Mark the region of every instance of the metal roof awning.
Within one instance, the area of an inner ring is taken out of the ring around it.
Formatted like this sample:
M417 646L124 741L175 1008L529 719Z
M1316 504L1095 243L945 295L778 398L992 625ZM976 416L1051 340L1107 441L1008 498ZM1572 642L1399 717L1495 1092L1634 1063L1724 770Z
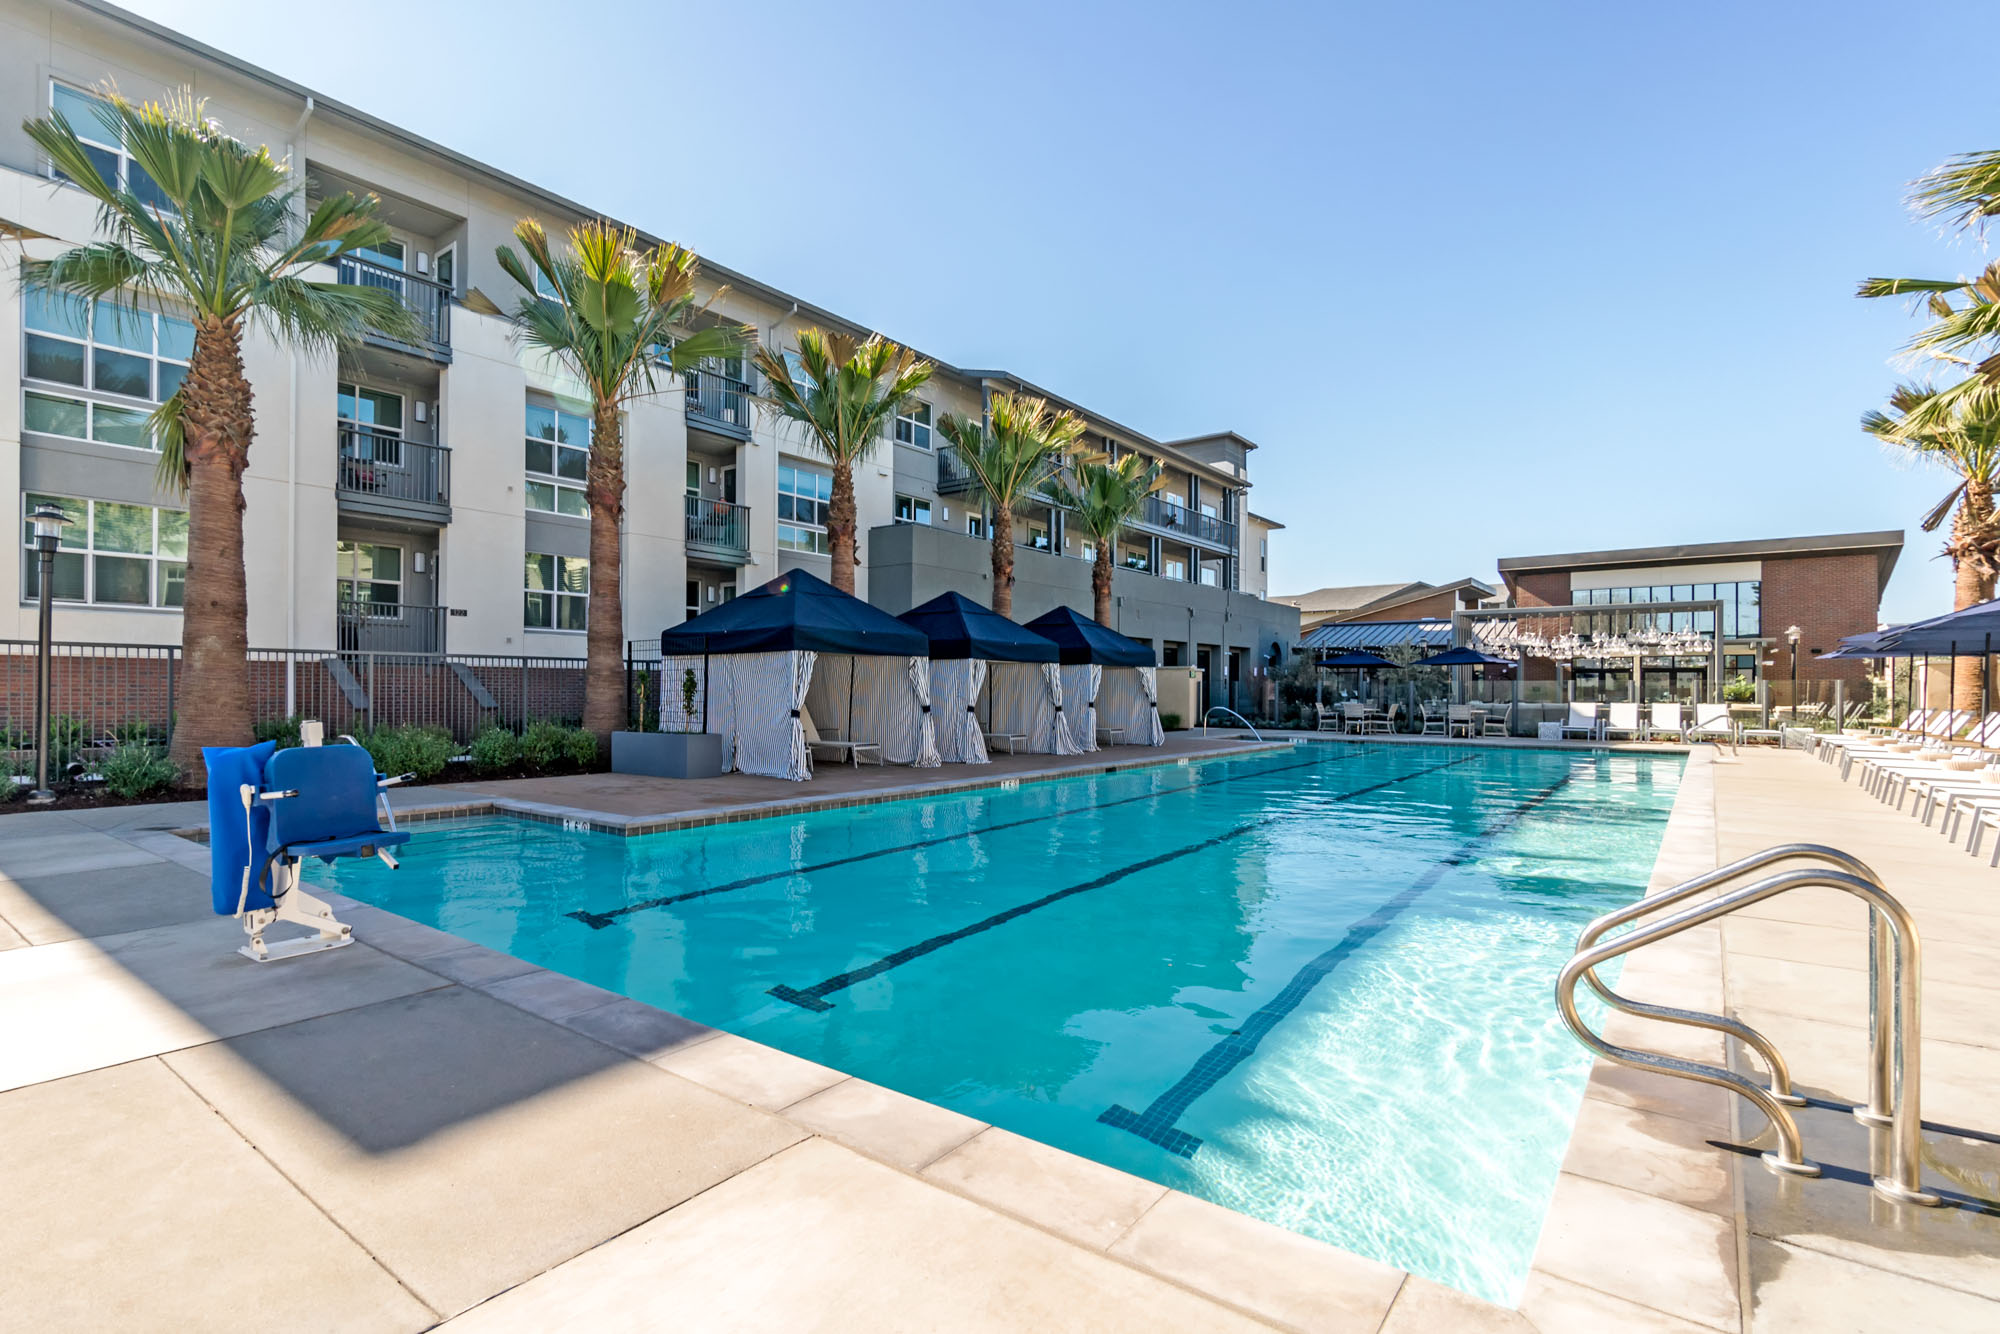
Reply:
M1425 619L1421 620L1349 622L1326 624L1316 627L1303 636L1299 646L1301 650L1341 652L1356 650L1379 651L1386 648L1412 647L1429 651L1451 647L1453 643L1452 625L1448 620Z

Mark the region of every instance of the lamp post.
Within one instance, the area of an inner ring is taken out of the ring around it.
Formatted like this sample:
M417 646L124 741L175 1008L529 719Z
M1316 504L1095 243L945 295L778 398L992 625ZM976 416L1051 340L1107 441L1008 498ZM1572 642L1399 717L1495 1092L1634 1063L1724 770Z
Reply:
M37 504L31 516L38 559L39 618L36 690L36 786L28 800L34 804L47 804L55 800L49 781L52 625L52 570L63 528L72 521L59 505L45 501Z
M1798 674L1798 648L1801 636L1801 629L1794 624L1785 631L1790 650L1791 702L1791 719L1795 725L1799 717Z

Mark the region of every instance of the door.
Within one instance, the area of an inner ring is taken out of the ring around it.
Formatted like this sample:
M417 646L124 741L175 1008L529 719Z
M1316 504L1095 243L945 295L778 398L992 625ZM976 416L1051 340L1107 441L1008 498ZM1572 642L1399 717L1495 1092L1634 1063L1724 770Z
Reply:
M1204 715L1210 706L1213 675L1213 655L1207 647L1197 649L1195 664L1202 674L1199 696L1199 703Z
M685 580L685 619L691 620L700 614L701 583L696 580Z
M737 503L737 468L732 465L722 468L722 500L732 504Z

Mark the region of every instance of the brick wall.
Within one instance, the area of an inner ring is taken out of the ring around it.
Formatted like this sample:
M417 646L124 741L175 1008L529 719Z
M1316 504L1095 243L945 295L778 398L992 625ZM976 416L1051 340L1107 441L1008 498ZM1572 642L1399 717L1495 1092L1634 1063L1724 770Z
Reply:
M1525 607L1568 605L1571 601L1569 571L1526 573L1515 577L1511 585L1515 605ZM1553 659L1530 656L1523 667L1523 681L1554 681L1558 679L1557 663Z
M1764 637L1777 641L1774 665L1767 669L1771 679L1789 681L1791 672L1790 652L1783 639L1788 626L1797 625L1801 631L1797 675L1801 681L1841 679L1853 683L1864 680L1869 665L1861 661L1817 662L1816 653L1832 652L1842 636L1872 631L1879 621L1879 564L1873 554L1844 554L1763 560L1761 624Z
M1384 608L1359 611L1334 617L1341 622L1369 622L1431 619L1448 620L1456 605L1456 594L1449 592L1440 593L1399 603Z

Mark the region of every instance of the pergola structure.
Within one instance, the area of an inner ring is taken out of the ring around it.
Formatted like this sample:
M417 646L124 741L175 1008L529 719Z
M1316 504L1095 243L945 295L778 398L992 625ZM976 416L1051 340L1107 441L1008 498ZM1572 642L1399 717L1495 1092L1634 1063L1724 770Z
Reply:
M1529 657L1546 657L1561 663L1631 657L1631 696L1639 700L1646 657L1708 657L1708 692L1718 698L1723 682L1723 602L1717 599L1697 600L1466 609L1454 611L1451 618L1453 643L1477 647L1499 656L1513 656L1524 666ZM1710 630L1672 628L1673 616L1686 613L1691 621L1701 612L1710 613ZM1514 672L1517 698L1523 672Z

